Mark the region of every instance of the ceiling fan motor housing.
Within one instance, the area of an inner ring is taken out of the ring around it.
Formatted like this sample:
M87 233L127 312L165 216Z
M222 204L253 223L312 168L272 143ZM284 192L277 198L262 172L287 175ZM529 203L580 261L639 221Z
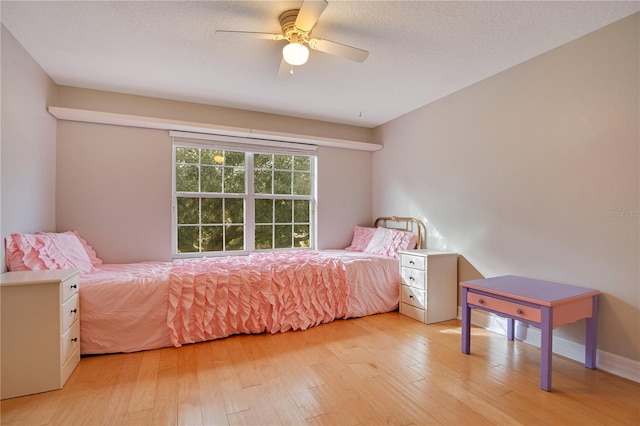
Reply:
M299 29L295 25L295 23L299 13L299 9L294 9L283 12L280 16L280 23L282 31L285 36L289 41L306 42L307 40L308 33Z

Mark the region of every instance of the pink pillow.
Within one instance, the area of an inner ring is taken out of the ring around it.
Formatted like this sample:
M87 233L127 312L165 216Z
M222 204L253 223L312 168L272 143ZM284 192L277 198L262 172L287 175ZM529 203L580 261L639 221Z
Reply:
M364 251L369 253L382 255L395 258L398 258L398 251L415 248L417 240L417 234L408 231L388 229L386 228L377 228L370 242Z
M87 243L87 241L80 236L77 231L72 231L77 237L80 242L84 248L86 252L89 257L92 264L95 267L99 266L103 264L103 261L99 258L98 258L96 253L92 246Z
M345 248L345 250L356 251L364 251L374 234L377 228L365 227L356 225L354 228L354 232L352 241L350 246Z
M95 270L90 258L75 232L70 231L61 233L11 234L5 241L6 248L7 266L10 271L41 270L64 269L68 268L79 269L83 272L87 273Z

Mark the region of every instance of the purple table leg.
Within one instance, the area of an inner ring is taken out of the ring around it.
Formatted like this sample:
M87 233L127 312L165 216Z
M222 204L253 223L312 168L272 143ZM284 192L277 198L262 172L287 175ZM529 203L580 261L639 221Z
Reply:
M462 302L461 300L462 310L461 314L462 318L462 328L461 349L462 353L466 354L470 354L470 323L471 309L467 302L467 288L463 286L462 291Z
M514 319L512 318L507 318L507 336L508 340L514 340Z
M541 321L541 336L540 359L540 388L546 391L551 391L552 355L552 347L553 315L552 308L544 306L541 306L541 312L542 316Z
M586 330L585 353L585 364L586 368L595 369L596 367L597 332L597 318L598 296L597 294L592 297L592 316L586 319Z

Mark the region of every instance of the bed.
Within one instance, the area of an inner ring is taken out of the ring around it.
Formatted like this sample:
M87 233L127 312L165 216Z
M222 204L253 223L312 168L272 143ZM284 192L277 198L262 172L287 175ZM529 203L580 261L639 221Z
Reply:
M255 253L244 256L230 256L125 264L102 264L89 244L74 231L61 233L13 234L5 240L9 270L81 268L80 301L81 351L82 355L139 351L206 341L241 333L274 333L305 329L339 319L345 319L392 311L398 308L399 272L397 254L399 250L421 246L421 224L413 218L384 217L376 220L373 227L355 226L351 246L341 250L293 250Z

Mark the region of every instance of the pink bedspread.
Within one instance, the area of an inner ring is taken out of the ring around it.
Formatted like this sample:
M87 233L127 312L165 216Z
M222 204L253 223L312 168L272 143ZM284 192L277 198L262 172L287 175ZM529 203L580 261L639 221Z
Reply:
M138 351L214 339L240 333L279 332L304 329L340 318L350 318L395 310L398 305L399 276L397 259L340 250L330 251L291 251L240 256L117 265L103 265L94 273L81 275L80 297L81 313L81 354L89 354Z

